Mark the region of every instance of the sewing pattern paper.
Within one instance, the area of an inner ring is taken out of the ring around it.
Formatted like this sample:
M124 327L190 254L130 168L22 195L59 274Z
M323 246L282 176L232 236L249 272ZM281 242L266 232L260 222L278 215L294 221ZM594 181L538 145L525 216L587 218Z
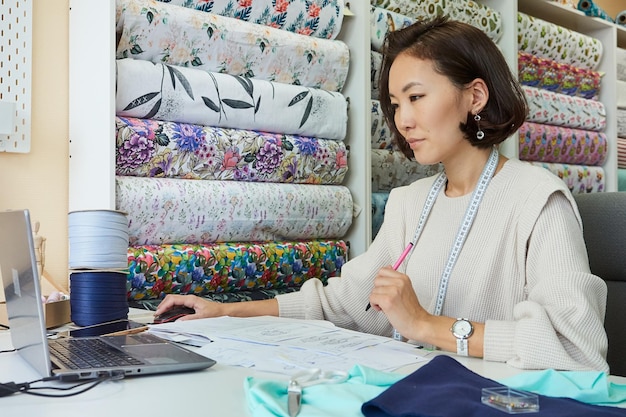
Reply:
M172 5L154 0L119 0L117 4L118 10L116 59L131 58L241 76L338 92L342 90L347 77L349 65L349 48L342 41L321 39L208 13L201 13L196 10Z
M130 245L155 245L185 243L192 244L201 243L328 239L339 239L344 236L352 222L353 208L352 197L348 187L333 185L290 184L195 180L116 176L116 205L118 210L128 213Z
M544 162L556 162L583 165L603 165L607 159L608 149L607 139L605 133L528 122L524 122L519 131L519 159Z
M117 117L116 122L116 175L214 180L327 184L341 184L348 170L346 146L344 142L306 137L278 134L142 119Z
M341 140L345 139L347 124L347 103L344 96L340 93L225 74L209 72L193 68L180 67L134 59L117 60L116 115L124 117L133 117L228 128L234 128Z
M222 16L243 20L252 23L263 25L296 33L302 35L334 40L339 33L342 25L344 4L342 0L251 0L234 2L230 0L158 0L174 5L186 7L200 11L212 13Z
M348 247L344 240L315 240L310 241L276 242L233 242L214 244L145 245L128 247L128 261L129 273L127 277L130 288L129 300L161 299L165 294L194 294L200 296L215 293L245 291L264 289L282 289L301 286L309 278L318 278L325 283L329 277L338 276L343 265L347 261Z

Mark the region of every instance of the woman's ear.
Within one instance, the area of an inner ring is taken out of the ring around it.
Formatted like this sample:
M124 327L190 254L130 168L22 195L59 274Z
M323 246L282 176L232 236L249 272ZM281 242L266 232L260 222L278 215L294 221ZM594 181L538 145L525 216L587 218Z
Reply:
M476 114L483 110L487 103L489 98L489 90L484 80L480 78L477 78L470 83L469 88L472 95L472 102L471 113Z

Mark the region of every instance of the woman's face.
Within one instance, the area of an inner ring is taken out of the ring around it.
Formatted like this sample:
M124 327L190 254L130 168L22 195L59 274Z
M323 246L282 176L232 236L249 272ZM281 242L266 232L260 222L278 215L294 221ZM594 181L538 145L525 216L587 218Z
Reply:
M470 145L459 128L460 123L466 123L468 111L472 111L472 96L471 89L460 90L446 77L436 72L431 61L419 59L407 54L400 54L390 67L389 82L390 101L395 110L394 119L397 128L412 150L417 161L423 165L434 164L452 159Z

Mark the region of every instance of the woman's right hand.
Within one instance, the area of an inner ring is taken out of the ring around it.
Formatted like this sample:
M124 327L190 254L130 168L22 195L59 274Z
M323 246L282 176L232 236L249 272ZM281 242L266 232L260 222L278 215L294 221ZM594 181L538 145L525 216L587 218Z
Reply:
M217 317L226 315L225 305L221 303L211 301L194 295L184 295L168 294L158 306L157 310L155 312L155 317L173 308L180 307L187 307L193 309L195 313L183 316L178 320L182 321L202 318Z

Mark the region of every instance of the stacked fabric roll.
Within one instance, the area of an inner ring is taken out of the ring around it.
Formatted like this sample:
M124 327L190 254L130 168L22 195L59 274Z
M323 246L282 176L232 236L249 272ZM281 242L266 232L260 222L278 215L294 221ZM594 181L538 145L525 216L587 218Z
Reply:
M130 246L128 250L130 296L131 300L160 299L166 293L192 293L204 296L246 290L278 291L297 288L310 276L324 279L338 274L347 257L347 244L342 239L352 222L353 208L350 190L342 184L348 169L348 149L344 142L347 125L347 99L341 94L349 69L349 47L336 38L342 26L343 0L275 2L271 0L258 0L235 3L229 0L200 1L178 0L117 0L116 187L116 208L128 212Z
M620 48L616 48L617 79L616 84L617 106L617 150L618 172L618 191L626 191L626 49Z
M518 74L529 104L529 117L519 131L519 158L548 169L563 180L573 193L602 192L605 188L604 165L608 152L608 139L604 131L606 127L606 110L603 103L597 100L601 84L601 74L596 70L603 54L602 43L596 39L522 13L518 13Z
M127 295L126 277L128 271L127 252L129 244L127 219L124 212L109 210L70 211L68 219L70 285L71 292L70 303L72 321L81 327L126 318L129 310Z
M398 186L407 185L419 179L433 175L441 170L441 165L424 166L408 159L393 143L393 136L390 128L387 124L380 108L379 95L379 78L383 58L382 54L385 38L389 32L401 29L414 23L418 18L447 15L452 19L462 21L481 29L496 43L501 35L501 16L497 11L473 1L467 0L458 0L443 2L436 0L371 0L370 14L372 107L371 114L372 208L373 219L372 224L372 236L376 236L381 224L385 206L390 190Z

